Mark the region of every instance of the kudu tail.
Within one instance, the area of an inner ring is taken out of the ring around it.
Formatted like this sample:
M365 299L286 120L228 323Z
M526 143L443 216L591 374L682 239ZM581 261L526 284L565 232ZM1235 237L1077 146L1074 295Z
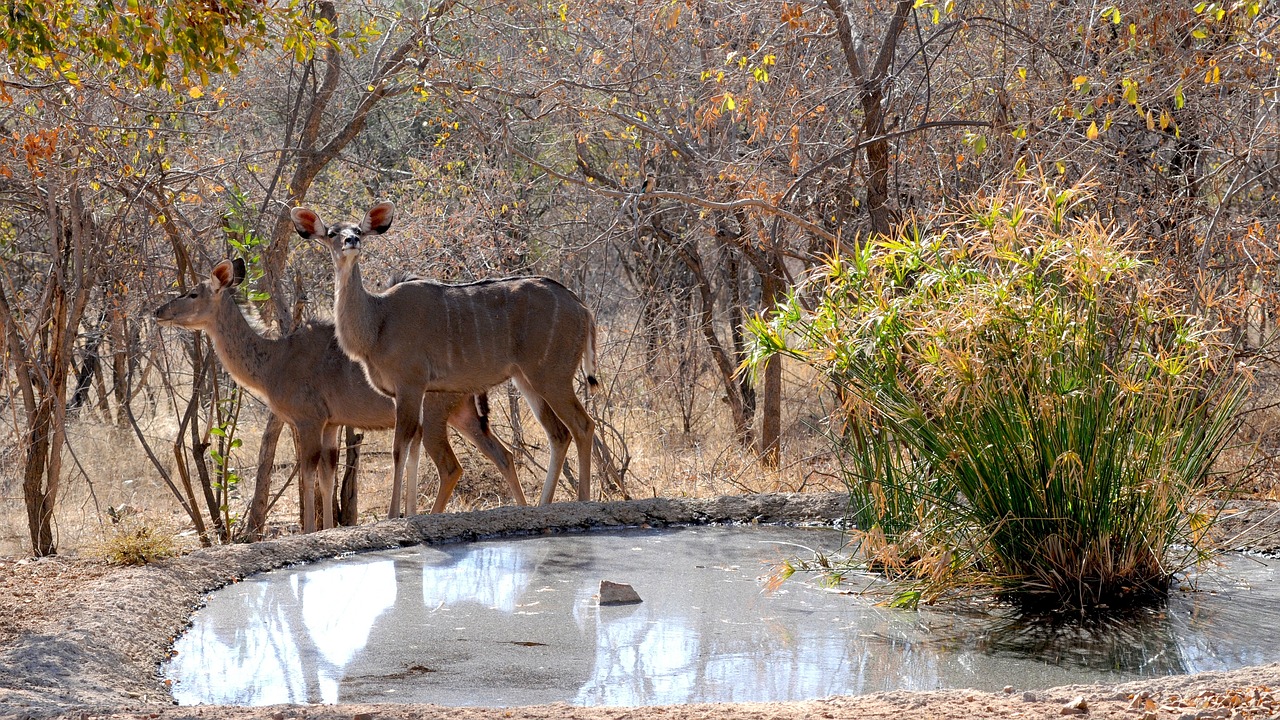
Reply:
M595 375L596 371L596 326L594 316L588 309L588 323L587 344L583 366L588 386L588 393L595 393L599 387L599 383Z
M490 429L490 423L489 419L490 411L489 400L487 391L475 394L472 397L476 410L480 427L483 432L488 433Z

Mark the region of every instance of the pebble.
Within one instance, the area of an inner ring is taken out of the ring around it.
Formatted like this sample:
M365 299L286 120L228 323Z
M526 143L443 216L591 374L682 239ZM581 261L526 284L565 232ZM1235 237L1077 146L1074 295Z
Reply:
M1035 693L1030 691L1027 691L1022 694L1022 701L1024 702L1033 703L1038 701L1037 697Z
M1088 704L1083 696L1077 696L1061 707L1060 714L1065 715L1084 714L1089 712Z
M1005 685L1002 691L1006 694L1014 694L1014 687L1011 685Z

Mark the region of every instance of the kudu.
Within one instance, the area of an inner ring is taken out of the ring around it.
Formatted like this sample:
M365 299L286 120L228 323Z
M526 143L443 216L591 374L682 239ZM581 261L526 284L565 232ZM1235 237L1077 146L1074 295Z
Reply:
M371 208L360 223L342 222L328 228L313 210L294 207L291 218L300 237L322 241L329 249L335 268L335 324L340 347L363 365L373 386L395 399L396 415L394 450L395 478L416 473L416 458L409 450L420 429L419 404L424 391L476 392L511 378L546 431L551 452L540 503L550 503L567 453L570 435L576 445L579 467L577 495L579 501L589 500L591 451L595 424L574 392L574 374L582 363L590 389L595 387L595 327L592 314L573 292L547 277L516 277L452 285L422 280L401 283L384 292L370 293L363 285L358 264L362 238L387 232L393 221L394 205L386 201Z
M304 532L315 531L315 483L320 483L322 528L333 527L333 490L338 453L338 429L344 425L367 429L388 429L395 426L395 407L393 401L370 386L361 367L341 352L332 324L310 323L279 339L265 337L253 329L234 300L234 288L244 280L243 260L219 262L209 278L184 295L163 304L154 314L160 324L207 332L224 367L241 386L266 402L270 409L291 426L298 443ZM526 505L510 451L490 433L487 421L476 405L482 398L462 393L426 393L422 399L423 441L440 474L440 488L431 512L444 510L462 471L448 440L446 422L455 428L494 462L508 483L517 505ZM416 514L416 474L411 476L405 501L408 514ZM399 517L401 486L397 481L390 507L390 517Z

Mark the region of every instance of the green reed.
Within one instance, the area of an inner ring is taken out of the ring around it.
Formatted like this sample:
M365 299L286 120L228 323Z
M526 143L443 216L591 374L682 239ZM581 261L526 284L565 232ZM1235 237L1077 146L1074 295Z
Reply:
M1109 608L1162 596L1172 575L1207 557L1207 530L1215 518L1203 490L1216 462L1237 429L1246 386L1214 328L1148 265L1126 250L1131 238L1081 211L1087 192L1039 187L1005 192L933 228L908 223L895 235L860 242L802 283L782 311L749 324L755 340L753 363L781 353L818 369L841 402L830 433L841 449L854 522L861 533L863 560L903 582L898 600L906 605L984 589L1032 608Z

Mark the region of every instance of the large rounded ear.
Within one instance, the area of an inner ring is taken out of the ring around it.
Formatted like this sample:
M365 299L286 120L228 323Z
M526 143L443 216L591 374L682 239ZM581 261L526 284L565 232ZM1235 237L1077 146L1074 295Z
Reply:
M296 231L301 237L308 239L324 237L327 231L326 227L318 215L307 208L296 207L291 210L291 218Z
M372 207L367 213L361 225L361 229L364 234L381 234L387 231L393 222L394 214L394 205L389 201L384 201Z
M236 258L232 261L233 275L231 285L233 287L238 286L245 280L246 274L246 264L242 258Z
M235 282L235 270L232 261L228 260L223 260L215 266L211 272L210 286L212 290L217 291L225 287L232 286Z

